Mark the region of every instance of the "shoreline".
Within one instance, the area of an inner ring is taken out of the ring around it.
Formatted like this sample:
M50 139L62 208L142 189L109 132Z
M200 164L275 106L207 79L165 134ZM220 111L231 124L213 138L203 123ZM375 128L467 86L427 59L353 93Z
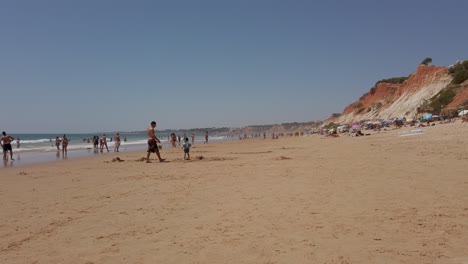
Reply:
M66 157L63 157L61 149L59 151L55 150L44 151L34 150L28 150L18 151L15 147L13 150L13 155L14 161L8 160L8 162L3 161L3 166L0 167L0 170L13 167L21 167L36 164L48 163L69 160L73 160L87 157L91 158L112 153L121 153L136 152L139 150L145 152L147 148L146 144L137 143L139 144L121 144L119 152L113 152L113 144L109 144L109 153L105 148L101 153L100 149L97 150L92 147L69 149ZM235 142L236 138L227 138L223 139L215 139L208 144L215 144L225 142ZM163 147L163 151L168 149L172 149L169 142L161 140L161 146ZM196 145L201 145L205 141L199 140Z

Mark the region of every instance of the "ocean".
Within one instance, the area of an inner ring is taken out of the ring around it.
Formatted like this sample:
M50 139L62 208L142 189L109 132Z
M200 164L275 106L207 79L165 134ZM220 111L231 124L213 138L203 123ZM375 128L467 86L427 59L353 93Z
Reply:
M61 152L58 152L54 142L56 137L62 138L63 134L8 134L16 139L11 143L13 150L13 157L15 161L4 162L3 167L17 166L27 164L45 162L63 159L82 157L90 155L102 154L107 153L105 149L103 153L94 151L92 140L94 136L102 137L102 133L86 133L82 134L65 134L69 140L67 157L62 157ZM147 138L146 133L130 133L120 132L121 141L120 152L141 150L145 151L147 147ZM156 135L161 140L162 149L171 147L168 138L169 134L165 133L158 133L156 130ZM234 138L221 135L210 135L209 142L219 142L231 140ZM114 145L114 134L106 133L109 151L113 153ZM195 144L202 144L204 141L204 135L195 134ZM190 139L191 133L186 135ZM19 139L19 147L16 141ZM183 133L179 136L183 137Z

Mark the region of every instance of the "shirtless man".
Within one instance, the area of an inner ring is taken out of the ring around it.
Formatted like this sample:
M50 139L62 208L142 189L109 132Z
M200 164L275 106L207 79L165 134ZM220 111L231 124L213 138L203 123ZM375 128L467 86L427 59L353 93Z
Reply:
M150 125L147 129L148 143L148 147L147 154L146 163L151 163L151 161L149 159L151 153L156 153L157 156L160 162L166 161L164 160L166 159L162 159L160 155L159 150L157 143L161 143L159 139L156 136L154 130L156 126L156 122L154 121L152 121Z
M204 144L208 144L208 131L206 131L205 134L205 140Z
M119 149L121 141L120 137L119 132L116 132L114 137L115 141L114 153L115 152L119 152Z
M10 151L10 157L12 161L14 160L13 157L13 153L11 143L14 139L14 138L8 135L7 135L5 131L2 132L2 136L0 139L0 143L3 149L3 160L6 161L7 159L7 151Z

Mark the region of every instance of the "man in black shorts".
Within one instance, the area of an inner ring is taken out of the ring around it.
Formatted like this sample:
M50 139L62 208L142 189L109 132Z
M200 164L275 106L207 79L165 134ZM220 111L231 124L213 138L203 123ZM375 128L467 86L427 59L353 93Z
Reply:
M156 136L154 132L154 130L156 126L156 122L154 121L152 121L150 125L147 129L148 142L148 146L146 162L148 163L152 163L151 162L149 159L151 153L156 153L157 156L160 162L166 161L164 160L166 159L162 159L160 155L159 150L157 143L161 143L160 141Z
M8 135L7 135L5 131L3 131L2 134L2 136L0 140L0 143L3 149L3 160L7 160L7 151L10 151L10 154L11 160L15 160L13 158L13 153L11 143L14 139L14 138Z

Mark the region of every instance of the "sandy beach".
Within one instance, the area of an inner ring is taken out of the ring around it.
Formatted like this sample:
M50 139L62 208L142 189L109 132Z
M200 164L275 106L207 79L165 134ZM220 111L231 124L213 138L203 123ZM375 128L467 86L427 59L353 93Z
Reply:
M402 136L409 128L374 133L370 136L329 138L317 135L263 140L251 140L194 146L191 151L192 161L184 161L182 149L164 149L161 154L170 162L147 164L141 161L146 151L118 153L96 157L0 169L0 263L10 264L19 263L37 264L54 263L98 264L107 263L388 263L468 263L468 123L456 123L423 128L424 133L412 136ZM112 162L118 156L124 162Z

